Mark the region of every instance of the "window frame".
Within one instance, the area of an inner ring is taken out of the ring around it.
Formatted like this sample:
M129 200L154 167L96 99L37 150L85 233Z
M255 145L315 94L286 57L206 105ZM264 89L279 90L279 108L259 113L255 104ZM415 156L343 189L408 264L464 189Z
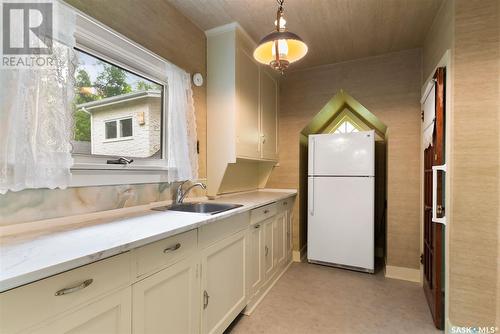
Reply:
M107 164L107 160L119 158L119 156L72 154L74 163L71 169L73 178L70 186L83 186L146 183L167 182L169 169L167 159L168 105L168 93L166 71L167 61L136 43L116 32L80 11L76 10L75 48L132 73L154 82L162 86L161 149L161 159L155 158L135 158L133 163L125 165Z

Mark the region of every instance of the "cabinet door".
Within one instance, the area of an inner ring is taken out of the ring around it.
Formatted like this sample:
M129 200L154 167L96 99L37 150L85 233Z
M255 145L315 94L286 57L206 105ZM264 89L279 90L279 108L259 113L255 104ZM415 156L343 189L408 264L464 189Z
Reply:
M273 274L275 268L273 258L274 258L273 253L273 247L274 221L274 217L263 222L264 230L264 238L265 242L264 245L265 267L265 272L266 282Z
M286 236L286 217L285 212L280 212L276 217L273 223L273 260L276 267L282 264L285 258Z
M41 333L54 334L70 333L73 334L94 334L98 333L115 334L122 334L131 333L131 288L129 287L120 291L93 302L68 314L63 315L50 323L44 324L29 333L43 334Z
M264 274L265 270L264 265L265 260L264 253L264 237L263 226L260 224L257 224L250 226L249 235L250 251L248 255L249 280L248 283L250 291L250 298L257 293L260 287L264 280Z
M247 298L246 293L246 230L243 230L206 248L202 252L202 333L222 333L227 327L246 305Z
M286 257L288 261L292 258L293 244L293 218L292 209L290 209L286 211L286 231L287 229L286 236L287 240L286 241Z
M260 147L259 143L260 139L259 122L259 67L254 61L251 55L247 54L242 48L238 47L236 51L236 61L237 65L236 76L237 108L236 113L236 154L241 157L260 158Z
M278 157L278 131L277 127L278 105L277 101L278 99L278 87L277 82L270 74L263 70L262 69L260 77L260 93L261 99L260 103L261 115L261 132L262 158L267 159L276 160Z
M133 285L133 328L134 334L172 333L199 333L199 309L200 283L197 272L198 262L199 257L196 255L175 264Z

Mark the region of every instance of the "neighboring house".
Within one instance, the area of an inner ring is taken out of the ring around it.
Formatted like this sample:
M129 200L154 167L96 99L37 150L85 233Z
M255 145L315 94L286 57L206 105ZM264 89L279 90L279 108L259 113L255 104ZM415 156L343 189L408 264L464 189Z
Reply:
M91 116L91 154L100 155L107 155L144 158L150 157L159 151L161 147L161 92L157 90L148 90L129 93L77 105L77 109L87 111Z

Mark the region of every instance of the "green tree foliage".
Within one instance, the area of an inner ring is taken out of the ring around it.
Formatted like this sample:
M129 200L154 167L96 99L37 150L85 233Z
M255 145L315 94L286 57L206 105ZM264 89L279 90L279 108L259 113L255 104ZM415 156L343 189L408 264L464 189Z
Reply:
M76 77L76 82L75 103L80 104L97 100L99 96L94 94L90 91L92 87L92 84L89 75L85 69L78 69Z
M79 141L91 141L91 132L90 115L86 112L82 110L77 110L74 114L75 127L74 130L74 140Z
M131 86L126 82L127 76L125 71L115 66L102 62L100 63L103 67L103 71L97 76L96 81L94 85L97 91L99 96L103 98L108 97L120 95L131 92L132 90Z
M151 90L155 89L155 86L153 84L140 80L142 81L138 81L136 85L136 91L144 91Z

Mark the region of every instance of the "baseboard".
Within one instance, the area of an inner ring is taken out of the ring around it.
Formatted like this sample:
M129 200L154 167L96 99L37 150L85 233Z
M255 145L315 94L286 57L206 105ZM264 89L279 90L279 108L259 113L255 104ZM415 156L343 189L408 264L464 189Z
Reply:
M385 268L385 277L390 278L403 280L421 283L421 274L419 269L415 269L411 268L394 266L386 265Z
M247 306L243 311L242 313L245 315L249 316L261 302L268 293L274 286L286 271L287 271L294 261L290 261L283 269L272 281L266 289L259 297L255 302L250 302Z
M305 262L307 253L306 251L307 249L307 245L305 245L298 251L293 250L293 262Z

